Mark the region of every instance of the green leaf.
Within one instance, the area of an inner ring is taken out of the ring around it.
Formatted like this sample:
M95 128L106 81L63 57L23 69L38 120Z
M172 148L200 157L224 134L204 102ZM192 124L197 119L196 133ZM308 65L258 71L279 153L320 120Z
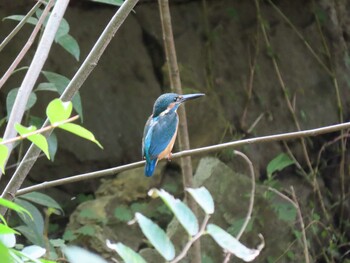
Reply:
M13 233L14 234L18 234L20 233L10 227L1 223L0 224L0 234L9 234Z
M0 243L0 256L3 263L9 263L13 262L13 260L10 254L10 249L5 246L1 241Z
M91 0L91 1L100 3L112 5L116 6L120 6L122 5L124 1L122 0Z
M47 139L49 152L49 153L51 160L54 161L55 156L57 152L58 147L58 143L56 134L53 131Z
M95 230L93 226L91 225L85 225L81 227L75 232L82 234L83 235L90 236L94 236L95 234Z
M236 236L240 231L246 219L247 218L240 218L242 219L235 220L232 224L227 230L227 232L234 236ZM253 223L255 218L253 217L249 220L248 224L244 232L246 233L250 232L253 228Z
M46 114L50 121L52 125L56 124L57 122L61 122L68 119L71 115L72 109L72 103L70 102L63 102L59 99L54 99L54 100L50 102L46 110Z
M126 222L130 221L133 217L132 212L127 206L123 205L116 207L116 209L114 211L114 216L121 221Z
M0 168L2 173L5 174L5 165L8 155L8 150L7 146L3 145L0 145ZM2 141L1 139L0 141Z
M195 200L202 208L206 214L213 214L214 212L214 202L212 197L209 191L204 187L201 187L196 189L190 188L186 188L186 189L191 195Z
M32 239L31 241L35 244L40 245L44 245L45 243L43 235L44 231L44 219L38 208L29 202L22 199L17 198L16 197L15 202L20 205L27 209L31 214L33 218L33 219L25 215L19 215L21 219L26 225L30 229L24 229L25 232L22 232L20 229L16 228L20 231L27 237L27 235L31 237Z
M16 227L15 228L15 229L22 233L28 241L32 243L33 244L43 244L45 243L41 243L43 239L42 237L38 235L36 231L35 231L30 227L26 225L21 225Z
M115 250L118 253L125 263L146 263L146 261L137 253L127 246L126 246L121 243L113 244L108 240L107 240L106 244L108 248Z
M56 85L53 83L47 82L43 82L42 84L41 82L35 90L36 91L49 91L58 92Z
M54 199L47 195L39 192L32 192L19 196L18 198L27 200L33 203L35 203L46 207L53 208L54 208L61 211L63 214L63 210L61 207Z
M63 251L67 258L70 263L80 263L84 262L93 263L109 263L101 257L97 255L82 248L74 246L70 246L63 249Z
M6 103L7 115L9 117L11 112L17 95L19 90L19 88L13 88L8 94L6 99ZM27 110L34 106L37 100L37 97L35 93L33 92L31 92L26 106L25 109L26 110Z
M250 249L245 246L242 244L236 239L224 230L221 228L213 224L209 224L207 227L207 233L215 240L217 244L225 250L233 254L237 257L247 262L249 262L255 259L259 254L263 246L262 246L258 249Z
M33 219L31 215L28 210L19 205L15 203L0 197L0 206L3 206L13 210L20 214L26 214L31 218Z
M8 16L4 18L2 19L4 20L9 20L20 21L26 16L22 15L10 15L12 16ZM29 17L26 22L27 23L34 25L36 25L38 21L39 20L33 17Z
M283 153L281 153L272 160L269 163L267 167L267 172L268 178L272 178L271 177L274 172L283 170L284 168L293 164L294 164L294 162L287 154Z
M78 62L79 60L80 54L80 50L79 45L75 38L68 34L64 35L63 35L57 39L57 43L63 47L67 52L74 56L74 57Z
M63 235L64 236L62 236L64 240L68 241L72 241L76 239L77 237L72 230L66 230Z
M135 216L139 225L140 225L142 232L156 249L165 259L169 261L173 259L175 256L175 250L174 246L169 238L163 230L156 224L146 217L139 213L136 213Z
M83 127L79 125L71 123L66 123L64 124L58 126L58 127L72 133L77 135L83 138L91 141L95 143L101 148L103 149L102 145L95 139L94 135L90 131Z
M62 75L53 72L45 71L41 71L49 82L55 84L56 87L59 94L62 95L65 89L68 85L70 81L69 79ZM73 98L72 100L73 106L76 111L80 117L82 122L83 122L83 116L82 105L80 95L79 93L76 93Z
M49 151L48 147L48 143L46 139L43 135L39 134L35 134L35 135L28 136L27 139L31 141L33 143L44 152L48 159L50 159ZM23 136L31 132L33 132L37 130L36 127L32 126L28 127L25 127L18 123L16 123L15 126L16 131L22 136Z
M273 206L274 210L277 212L278 218L284 221L289 222L294 222L295 220L297 215L297 211L295 207L290 203L274 203Z
M155 189L151 190L157 192L157 193L164 202L170 209L174 214L180 223L185 229L190 236L193 236L198 233L199 229L198 221L196 217L189 207L182 202L181 200L177 199L176 199L171 195L162 189L159 191ZM152 192L151 195L153 195Z

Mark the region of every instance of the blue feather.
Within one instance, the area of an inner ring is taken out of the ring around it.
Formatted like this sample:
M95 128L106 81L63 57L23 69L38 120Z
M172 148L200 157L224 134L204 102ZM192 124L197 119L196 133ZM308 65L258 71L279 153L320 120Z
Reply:
M149 177L153 175L157 162L157 159L152 159L154 160L150 160L150 162L146 161L145 170L145 172L144 170L146 176Z

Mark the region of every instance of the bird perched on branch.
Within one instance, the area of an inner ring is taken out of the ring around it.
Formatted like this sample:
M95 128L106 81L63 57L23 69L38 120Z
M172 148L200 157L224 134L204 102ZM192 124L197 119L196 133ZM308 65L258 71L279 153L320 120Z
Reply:
M145 125L142 143L142 155L146 160L145 171L145 175L149 177L153 175L157 162L162 159L166 158L170 159L173 146L176 138L179 120L177 112L178 107L184 102L193 99L206 95L201 93L181 95L174 93L167 93L160 96L155 102L152 115L149 118Z

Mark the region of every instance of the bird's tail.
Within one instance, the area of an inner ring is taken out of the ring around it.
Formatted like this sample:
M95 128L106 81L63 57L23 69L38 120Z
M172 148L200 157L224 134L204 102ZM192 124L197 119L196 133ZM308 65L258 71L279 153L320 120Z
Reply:
M146 176L149 177L153 175L157 162L157 159L153 159L149 161L146 161L145 170L145 172L144 170Z

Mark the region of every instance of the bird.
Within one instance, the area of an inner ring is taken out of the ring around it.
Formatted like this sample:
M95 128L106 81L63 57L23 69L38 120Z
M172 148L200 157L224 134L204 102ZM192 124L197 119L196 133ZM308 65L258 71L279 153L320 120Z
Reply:
M142 156L146 161L144 172L147 177L152 176L159 160L166 158L170 160L171 156L171 152L175 142L177 134L179 119L177 112L178 107L184 102L204 96L205 94L201 93L181 95L174 93L166 93L158 97L154 104L152 114L148 119L145 125L143 134L142 145Z

